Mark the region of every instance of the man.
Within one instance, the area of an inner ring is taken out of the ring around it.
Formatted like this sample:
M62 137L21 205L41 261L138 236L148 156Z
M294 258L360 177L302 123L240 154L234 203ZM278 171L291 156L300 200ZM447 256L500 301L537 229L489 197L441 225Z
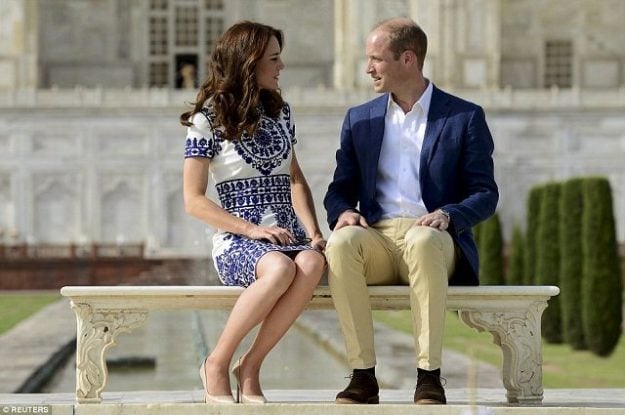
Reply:
M407 18L396 18L379 23L367 37L366 52L368 61L366 72L372 77L375 91L385 95L347 111L342 130L340 146L336 154L337 166L324 201L332 234L327 244L326 255L329 267L329 283L346 344L348 362L353 371L349 385L335 397L337 403L379 403L379 390L375 374L376 361L373 338L373 326L367 285L409 284L411 288L410 299L416 352L417 380L414 402L418 404L446 404L446 397L440 378L442 343L448 285L477 285L478 258L471 228L494 213L499 198L493 172L493 143L482 108L439 90L422 73L428 38L416 23Z

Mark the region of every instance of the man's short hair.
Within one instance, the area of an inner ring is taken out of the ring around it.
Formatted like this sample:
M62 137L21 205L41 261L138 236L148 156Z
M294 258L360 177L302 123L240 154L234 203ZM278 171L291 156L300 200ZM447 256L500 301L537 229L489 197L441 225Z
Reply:
M382 21L375 26L374 30L382 30L389 34L389 47L395 59L399 59L401 53L409 49L416 54L421 70L422 69L427 50L427 36L420 26L415 22L407 18L397 19L395 18Z

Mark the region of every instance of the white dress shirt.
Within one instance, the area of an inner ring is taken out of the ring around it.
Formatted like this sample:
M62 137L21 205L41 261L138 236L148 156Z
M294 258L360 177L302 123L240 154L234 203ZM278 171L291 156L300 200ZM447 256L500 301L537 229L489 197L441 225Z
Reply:
M422 198L422 194L419 181L420 156L427 124L427 120L433 88L430 81L422 95L407 114L395 102L390 93L385 120L385 126L377 172L376 197L383 211L382 218L411 217L417 218L428 213Z

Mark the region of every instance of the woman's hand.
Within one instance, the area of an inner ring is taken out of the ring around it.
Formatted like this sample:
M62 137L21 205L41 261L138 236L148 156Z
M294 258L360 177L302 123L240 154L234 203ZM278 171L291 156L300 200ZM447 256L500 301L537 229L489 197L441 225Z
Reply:
M322 236L316 236L318 237L313 237L311 243L312 248L318 251L324 253L327 242Z
M295 239L292 233L286 229L276 226L268 226L255 225L243 236L256 240L265 240L277 245L288 245L293 243Z

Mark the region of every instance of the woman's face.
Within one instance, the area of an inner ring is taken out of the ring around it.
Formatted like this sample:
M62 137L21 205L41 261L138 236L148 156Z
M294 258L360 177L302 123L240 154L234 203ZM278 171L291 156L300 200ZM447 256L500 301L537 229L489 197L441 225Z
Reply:
M255 74L258 85L260 89L265 89L274 90L279 88L278 83L280 72L285 66L280 57L281 50L277 37L273 36L270 39L262 57L257 63Z

